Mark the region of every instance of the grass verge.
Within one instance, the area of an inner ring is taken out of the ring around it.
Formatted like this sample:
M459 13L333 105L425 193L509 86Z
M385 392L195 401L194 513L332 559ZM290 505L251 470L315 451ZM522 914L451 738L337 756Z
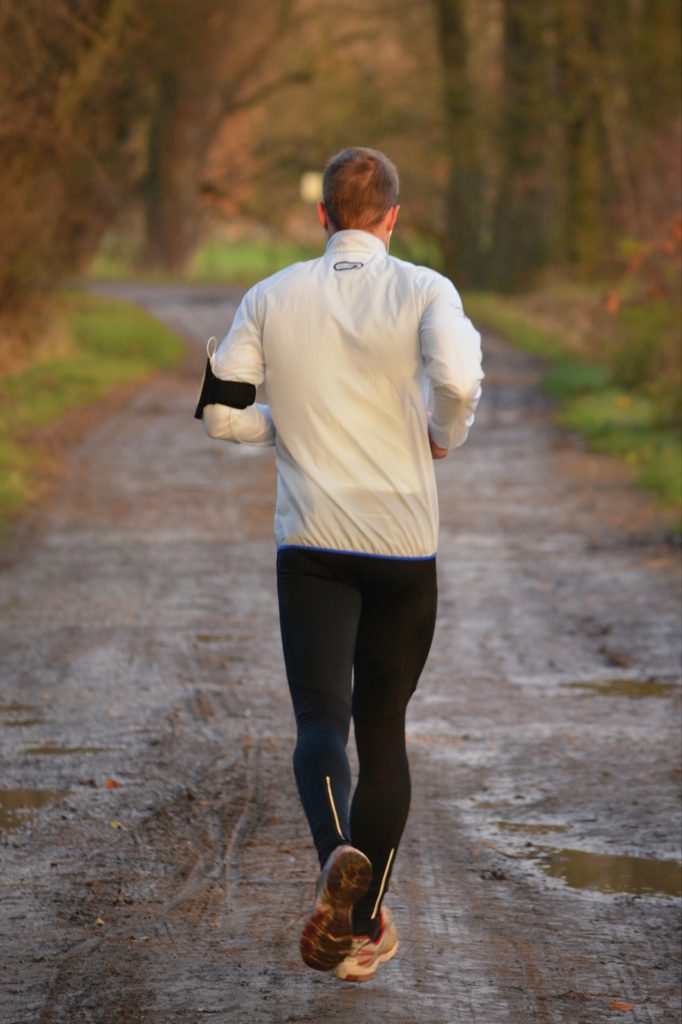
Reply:
M184 352L183 343L171 332L135 305L84 294L71 294L64 298L63 312L70 339L69 350L56 358L45 360L0 380L0 536L5 530L9 521L40 493L42 476L48 457L44 442L46 431L67 413L93 405L119 386L143 378L157 368L169 368L178 363Z
M295 262L311 259L319 255L323 247L322 240L319 246L306 246L284 239L264 239L260 238L231 241L218 237L206 240L196 251L185 274L141 269L137 266L138 255L133 248L127 248L114 236L103 243L89 270L89 277L98 280L131 280L157 282L191 282L207 284L232 284L248 286Z
M541 381L542 388L558 402L557 419L562 426L583 436L593 450L623 458L634 467L636 483L668 506L679 509L682 502L682 447L678 419L674 409L655 395L624 386L619 380L618 360L610 354L618 348L606 347L604 351L607 361L601 362L576 355L573 341L558 327L549 327L545 321L518 307L515 298L483 293L471 293L464 296L465 307L474 322L497 331L516 347L548 361L549 366ZM624 336L620 352L627 348L630 339Z

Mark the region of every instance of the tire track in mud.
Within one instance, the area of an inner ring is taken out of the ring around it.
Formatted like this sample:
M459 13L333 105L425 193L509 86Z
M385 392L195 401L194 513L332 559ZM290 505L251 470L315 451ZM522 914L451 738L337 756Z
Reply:
M113 857L103 858L97 865L95 885L89 895L91 922L102 915L104 934L74 946L63 959L38 1020L40 1024L87 1020L121 1022L149 1020L158 996L145 954L147 948L172 950L174 959L182 958L189 943L207 929L221 928L231 883L238 879L239 858L256 796L258 744L248 740L237 744L241 757L227 761L218 750L203 751L203 765L196 764L198 752L194 750L194 769L188 777L183 756L173 798L134 824L121 829L123 839ZM177 758L178 750L187 754L187 737L177 734L172 722L165 750L163 742L157 749L157 757ZM206 697L194 694L186 711L198 717L197 706L206 708ZM224 794L226 778L230 783L230 793ZM210 718L221 720L214 707ZM143 776L147 774L142 764L138 766Z
M260 768L260 747L257 741L249 741L246 753L246 779L242 797L243 805L238 818L229 836L224 861L225 897L226 902L230 902L235 895L241 879L241 862L246 840L254 829L262 807Z

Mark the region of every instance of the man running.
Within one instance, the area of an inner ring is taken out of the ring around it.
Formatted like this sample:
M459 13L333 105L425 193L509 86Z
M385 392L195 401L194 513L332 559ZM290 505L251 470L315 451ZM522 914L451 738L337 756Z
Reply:
M293 771L320 862L315 905L304 926L299 947L306 964L350 981L368 980L399 948L390 911L383 905L410 803L410 778L405 742L405 713L430 649L436 614L437 497L433 462L464 442L473 420L482 381L480 336L464 314L459 296L451 282L435 271L388 256L388 243L398 215L398 175L392 162L378 150L356 147L337 153L326 167L317 215L330 240L322 257L290 266L252 287L244 297L227 335L209 360L197 412L211 437L246 444L275 446L278 480L275 522L279 607L285 665L297 726ZM351 802L351 776L346 750L352 716L360 772ZM256 386L266 383L269 405L255 404Z

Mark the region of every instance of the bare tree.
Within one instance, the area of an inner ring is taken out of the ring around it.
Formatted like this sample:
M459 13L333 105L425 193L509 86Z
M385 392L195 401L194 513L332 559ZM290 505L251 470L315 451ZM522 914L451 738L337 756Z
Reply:
M138 47L141 28L133 0L85 3L78 0L27 0L19 6L6 0L0 6L0 182L3 192L3 224L0 233L0 300L4 307L21 304L37 290L49 290L60 276L70 272L92 253L106 224L121 201L134 174L131 147L137 115L131 61Z

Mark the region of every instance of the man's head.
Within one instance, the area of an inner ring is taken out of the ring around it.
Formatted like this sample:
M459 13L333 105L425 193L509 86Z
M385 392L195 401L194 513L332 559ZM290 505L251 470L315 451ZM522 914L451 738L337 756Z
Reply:
M352 147L337 153L328 163L323 176L323 201L318 208L321 224L331 233L338 230L359 229L380 235L389 235L397 216L399 193L399 180L397 170L391 161L380 151L364 147Z

